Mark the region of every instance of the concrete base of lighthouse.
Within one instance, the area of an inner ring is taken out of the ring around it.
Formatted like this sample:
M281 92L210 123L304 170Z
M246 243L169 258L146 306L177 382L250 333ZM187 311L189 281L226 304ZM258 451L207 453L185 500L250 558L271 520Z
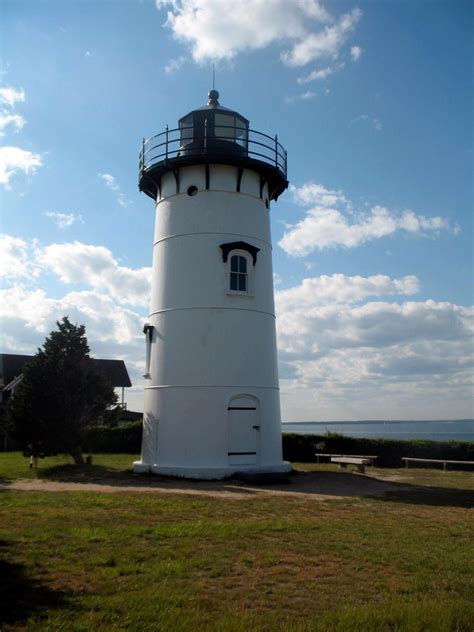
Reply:
M285 461L274 465L256 466L214 467L196 467L166 466L152 465L137 461L133 463L133 471L138 474L149 473L166 476L190 479L220 480L241 474L252 475L256 475L286 474L291 472L291 464Z

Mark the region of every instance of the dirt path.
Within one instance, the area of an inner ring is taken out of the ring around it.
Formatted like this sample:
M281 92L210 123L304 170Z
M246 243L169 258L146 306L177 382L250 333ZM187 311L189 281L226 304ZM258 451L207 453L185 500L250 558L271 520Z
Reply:
M387 492L396 491L406 486L362 475L332 472L301 472L292 475L288 483L256 485L232 481L228 482L210 481L190 481L166 479L160 479L156 482L127 481L99 482L83 481L85 482L58 481L35 479L20 479L0 484L0 491L76 492L81 491L100 493L128 493L183 494L212 497L238 499L248 499L258 496L304 496L319 500L359 496L372 496L381 497Z

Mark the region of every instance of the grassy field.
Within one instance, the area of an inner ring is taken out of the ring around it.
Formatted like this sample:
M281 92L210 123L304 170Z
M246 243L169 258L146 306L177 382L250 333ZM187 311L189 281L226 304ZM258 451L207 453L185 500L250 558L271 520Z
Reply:
M294 494L261 494L248 488L245 498L193 496L184 494L127 492L111 493L75 492L1 491L0 499L0 605L4 630L80 630L247 631L439 631L456 630L470 632L474 629L473 513L469 506L473 496L474 474L428 470L373 470L370 475L390 477L416 485L409 493L392 493L383 498L358 497L334 499ZM78 471L65 457L41 460L39 470L30 470L20 454L0 454L0 477L3 482L29 477L52 481L129 481L132 455L96 455L94 465ZM297 464L297 468L329 472L334 467ZM434 496L434 487L447 493Z

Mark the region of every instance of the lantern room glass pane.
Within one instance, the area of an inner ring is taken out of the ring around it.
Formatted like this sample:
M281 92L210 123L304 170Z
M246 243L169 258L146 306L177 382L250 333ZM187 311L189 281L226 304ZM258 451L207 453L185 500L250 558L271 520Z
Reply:
M232 115L221 114L215 113L215 135L217 139L224 140L234 142L235 134L235 117Z
M181 146L192 142L193 138L193 116L191 115L180 121L180 138Z
M247 148L248 133L248 129L246 125L243 121L236 118L235 121L236 126L235 131L235 142L242 147Z

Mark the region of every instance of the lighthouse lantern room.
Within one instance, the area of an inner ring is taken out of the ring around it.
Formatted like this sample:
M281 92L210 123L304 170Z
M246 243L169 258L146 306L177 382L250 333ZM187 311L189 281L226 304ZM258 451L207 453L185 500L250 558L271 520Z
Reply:
M239 472L256 473L281 473L289 471L290 465L282 460L280 408L277 363L271 241L269 213L271 201L276 199L288 186L286 152L277 139L249 128L249 121L238 113L220 105L218 91L211 90L207 105L181 117L177 129L168 129L144 142L140 153L139 188L156 202L150 317L144 328L146 343L145 402L141 460L134 463L134 472L148 472L192 478L220 479Z

